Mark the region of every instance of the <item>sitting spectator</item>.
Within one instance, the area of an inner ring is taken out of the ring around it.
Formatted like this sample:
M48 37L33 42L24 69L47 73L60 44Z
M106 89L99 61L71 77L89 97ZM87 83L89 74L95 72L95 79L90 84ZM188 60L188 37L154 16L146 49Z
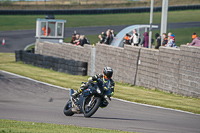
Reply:
M143 47L148 48L149 43L149 39L148 32L144 32L143 36L144 36L142 41L141 41L140 45L143 45Z
M133 46L138 46L140 42L140 35L138 34L136 29L133 30L133 35L131 37L132 46L135 45Z
M198 37L197 37L196 33L193 33L192 38L193 39L191 43L187 43L187 45L192 46L199 46L200 48L200 38Z
M125 37L124 38L123 44L124 42L124 44L128 44L131 45L130 38L131 36L127 33Z
M168 41L168 37L167 39L166 33L163 33L162 35L163 37L162 46L166 46L166 45Z
M157 34L156 32L155 36L156 42L155 49L159 49L159 48L161 45L161 37L158 32Z
M70 43L74 44L76 38L76 34L74 32L72 35L72 39Z
M101 40L97 42L100 43L102 43L100 44L104 43L105 39L106 38L101 36L103 35L99 35L98 38Z
M166 46L166 47L170 47L177 48L177 47L174 41L174 37L172 36L169 37L172 39L169 40Z

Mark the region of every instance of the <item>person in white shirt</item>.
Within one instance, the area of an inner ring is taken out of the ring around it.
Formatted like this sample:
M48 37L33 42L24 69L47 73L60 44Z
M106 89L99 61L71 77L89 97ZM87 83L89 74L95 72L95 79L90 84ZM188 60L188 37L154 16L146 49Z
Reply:
M140 42L140 34L138 34L136 29L133 29L133 35L131 37L132 42L132 46L138 46Z

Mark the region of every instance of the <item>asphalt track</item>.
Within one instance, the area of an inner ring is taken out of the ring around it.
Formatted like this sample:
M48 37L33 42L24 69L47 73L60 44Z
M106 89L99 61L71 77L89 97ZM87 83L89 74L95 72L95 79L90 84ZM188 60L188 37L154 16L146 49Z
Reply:
M20 50L25 48L26 46L35 42L35 30L18 30L16 31L0 31L0 39L5 38L6 42L7 43L3 46L4 45L0 45L0 52L13 52L16 50ZM99 34L103 31L105 31L108 29L112 29L116 32L117 32L130 25L119 25L115 26L102 26L94 27L96 26L90 27L83 27L69 28L65 28L65 37L70 37L75 30L76 32L81 34L88 35ZM185 28L200 27L200 22L186 22L182 23L168 23L168 29Z
M58 87L50 86L46 84L21 77L13 75L0 71L0 119L6 119L24 121L44 123L50 123L66 125L72 125L84 127L91 127L96 128L111 129L134 132L155 133L200 133L200 128L199 124L200 122L200 115L193 114L165 109L161 109L153 107L149 107L132 103L125 102L113 99L110 103L109 106L103 109L100 108L91 118L84 118L82 114L77 114L71 117L68 117L63 114L63 109L65 104L68 99L68 90L63 89Z

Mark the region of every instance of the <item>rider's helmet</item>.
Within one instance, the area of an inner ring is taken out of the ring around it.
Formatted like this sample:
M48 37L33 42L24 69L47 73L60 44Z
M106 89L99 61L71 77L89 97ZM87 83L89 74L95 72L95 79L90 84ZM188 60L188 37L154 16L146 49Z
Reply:
M103 70L104 78L107 79L111 79L111 78L113 74L113 69L110 67L105 67Z

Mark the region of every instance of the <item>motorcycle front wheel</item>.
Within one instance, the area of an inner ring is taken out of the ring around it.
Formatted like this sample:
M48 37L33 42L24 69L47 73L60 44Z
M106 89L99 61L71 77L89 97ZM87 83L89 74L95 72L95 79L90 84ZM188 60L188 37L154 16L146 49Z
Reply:
M65 106L63 111L66 116L71 116L75 114L72 112L72 105L71 101L68 101L66 105Z
M84 113L84 117L91 117L98 109L101 103L101 98L100 97L96 97L91 96L87 97L84 101L83 111Z

